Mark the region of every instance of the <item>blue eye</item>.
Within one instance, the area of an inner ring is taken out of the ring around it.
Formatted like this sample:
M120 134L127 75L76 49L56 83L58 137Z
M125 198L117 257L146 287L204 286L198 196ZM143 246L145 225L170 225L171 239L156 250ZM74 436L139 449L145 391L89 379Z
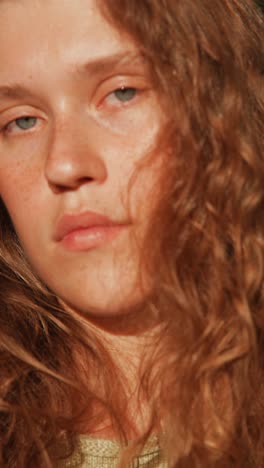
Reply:
M36 125L37 118L36 117L26 116L27 117L22 117L15 120L15 122L16 126L20 128L22 130L28 130L32 128Z
M118 100L122 102L127 102L133 99L135 96L137 92L136 88L123 87L123 88L118 89L113 93Z

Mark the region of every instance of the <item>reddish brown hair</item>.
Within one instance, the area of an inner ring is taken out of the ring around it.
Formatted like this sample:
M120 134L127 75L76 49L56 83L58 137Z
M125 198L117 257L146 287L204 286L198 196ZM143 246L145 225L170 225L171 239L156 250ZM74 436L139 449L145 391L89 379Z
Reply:
M217 467L258 468L264 464L264 410L263 406L264 306L263 284L264 266L264 106L263 83L264 61L264 23L252 0L110 0L101 2L102 12L109 21L132 36L149 62L155 87L168 117L163 136L169 157L165 178L166 190L152 221L145 249L145 264L151 268L156 287L152 303L158 309L164 324L162 339L142 378L142 385L149 395L156 395L153 404L153 418L163 416L165 437L163 443L170 465L178 468L203 467ZM52 467L61 446L71 448L73 421L84 406L87 410L97 397L89 386L89 374L97 370L101 361L105 362L105 396L111 383L118 381L114 365L94 336L87 336L76 318L59 307L53 294L36 279L28 266L6 210L2 205L0 215L0 273L1 277L0 348L0 464L4 467ZM111 411L118 435L123 436L122 397L119 382L111 393L111 399L99 402ZM72 349L81 349L90 365L84 376L80 371ZM155 273L152 266L159 264L159 269ZM75 407L77 393L80 405ZM91 428L95 421L91 415Z

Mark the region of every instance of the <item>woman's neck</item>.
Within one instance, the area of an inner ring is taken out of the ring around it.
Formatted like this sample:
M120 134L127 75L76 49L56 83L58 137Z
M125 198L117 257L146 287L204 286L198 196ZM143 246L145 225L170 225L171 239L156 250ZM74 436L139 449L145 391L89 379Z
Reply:
M85 322L90 334L92 333L102 345L104 349L109 356L115 368L112 378L111 391L123 393L123 418L122 422L127 421L125 429L128 438L131 439L141 435L147 430L151 421L152 413L152 403L146 391L142 385L142 377L153 356L160 333L161 326L153 322L152 326L141 328L139 333L136 326L125 329L123 320L114 327L113 320L110 327L106 327L106 321L100 321L100 324L94 320ZM97 426L91 435L99 438L112 439L116 437L109 417L105 415ZM111 372L101 368L100 376L105 375L111 376ZM100 397L100 383L96 382L94 388ZM102 400L110 395L104 395L104 390L102 393ZM79 432L86 432L85 427ZM139 322L141 318L139 314L137 318ZM112 395L114 400L116 395ZM160 431L157 427L155 431Z

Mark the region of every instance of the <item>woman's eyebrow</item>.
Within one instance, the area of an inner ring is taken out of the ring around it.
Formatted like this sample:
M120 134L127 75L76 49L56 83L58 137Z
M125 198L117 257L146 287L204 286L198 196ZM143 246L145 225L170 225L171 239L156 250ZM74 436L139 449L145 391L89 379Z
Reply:
M23 97L33 97L34 94L25 86L22 85L18 83L14 83L11 85L0 85L0 100L5 98L14 99L20 98Z
M126 51L121 53L96 58L81 64L75 64L71 66L70 71L72 74L83 75L94 77L113 72L120 66L129 67L146 67L147 62L143 55L135 52ZM15 83L5 85L0 85L0 99L15 99L29 97L34 97L34 93L26 86L20 83Z
M74 65L72 71L82 75L83 74L87 74L93 76L91 77L114 71L121 66L142 66L146 67L147 62L145 57L141 54L137 52L125 51L125 52L114 54L110 56L100 57L96 58L92 60L82 64L78 64Z

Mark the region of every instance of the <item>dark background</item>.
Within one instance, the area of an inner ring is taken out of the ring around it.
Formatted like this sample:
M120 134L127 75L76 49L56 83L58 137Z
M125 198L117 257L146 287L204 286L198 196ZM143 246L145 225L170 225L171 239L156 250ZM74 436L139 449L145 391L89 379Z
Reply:
M264 12L264 0L256 0L256 2L263 10Z

